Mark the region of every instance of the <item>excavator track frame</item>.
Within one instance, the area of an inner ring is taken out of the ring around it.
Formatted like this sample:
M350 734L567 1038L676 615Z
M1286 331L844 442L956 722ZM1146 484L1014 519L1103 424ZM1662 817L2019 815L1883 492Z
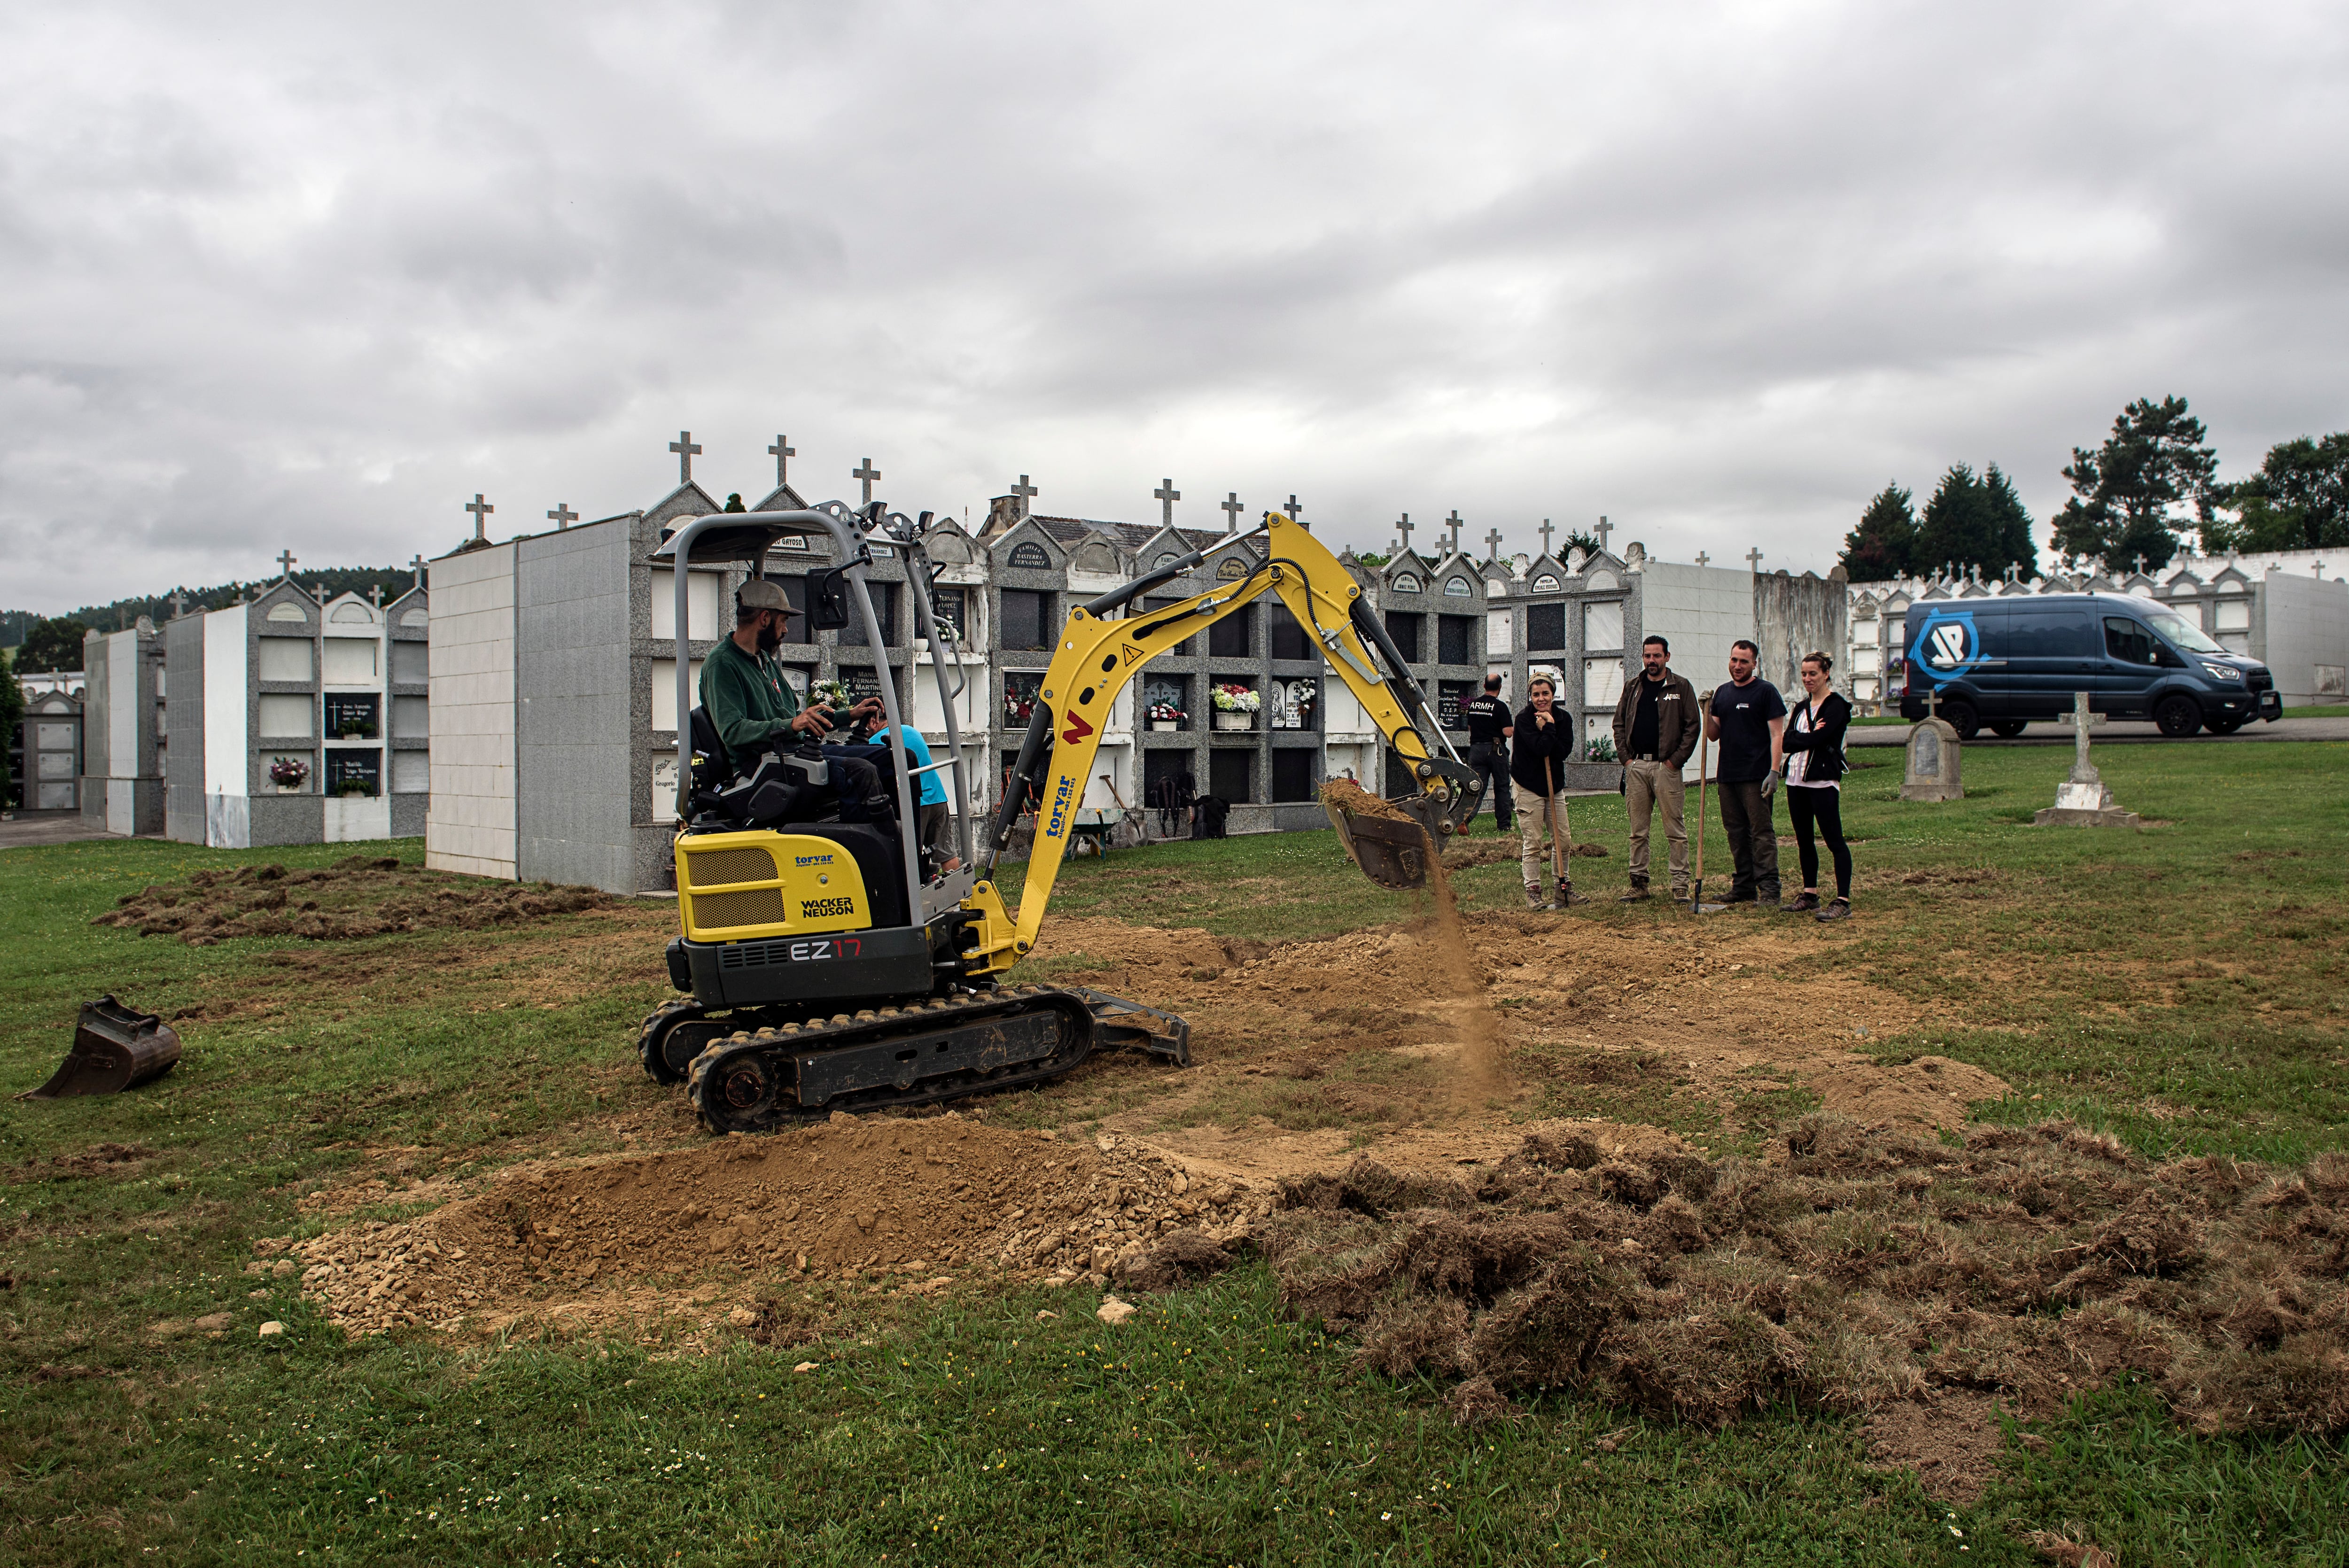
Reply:
M712 1133L750 1132L825 1119L834 1113L916 1107L1050 1081L1080 1066L1097 1047L1136 1046L1176 1062L1187 1061L1188 1026L1173 1015L1090 989L1024 985L735 1032L705 1049L689 1066L687 1094L703 1125Z

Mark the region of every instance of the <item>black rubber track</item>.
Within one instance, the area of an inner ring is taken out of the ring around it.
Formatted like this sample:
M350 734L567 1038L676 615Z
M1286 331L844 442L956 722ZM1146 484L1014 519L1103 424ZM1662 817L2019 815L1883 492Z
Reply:
M687 1094L704 1127L715 1134L757 1131L826 1119L834 1111L854 1113L895 1107L919 1106L1049 1081L1075 1068L1090 1055L1095 1038L1093 1016L1083 995L1053 987L1030 985L829 1017L732 1035L711 1045L693 1061L687 1080ZM795 1057L813 1047L829 1050L858 1047L936 1033L945 1025L980 1027L992 1021L1050 1010L1078 1025L1070 1042L1042 1059L984 1072L959 1072L919 1079L908 1089L883 1087L834 1095L823 1105L802 1108L788 1088L797 1080ZM750 1108L732 1105L720 1087L747 1068L764 1074L775 1091Z

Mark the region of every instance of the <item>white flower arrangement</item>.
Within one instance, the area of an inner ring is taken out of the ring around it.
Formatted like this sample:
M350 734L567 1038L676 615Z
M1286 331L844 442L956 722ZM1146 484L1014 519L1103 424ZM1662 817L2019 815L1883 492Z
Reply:
M1258 692L1243 686L1233 684L1216 687L1212 696L1213 707L1219 712L1254 714L1260 710L1262 704Z

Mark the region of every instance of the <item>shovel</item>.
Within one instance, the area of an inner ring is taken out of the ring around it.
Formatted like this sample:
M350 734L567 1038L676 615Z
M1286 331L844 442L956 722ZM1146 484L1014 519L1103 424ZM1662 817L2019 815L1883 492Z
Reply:
M1570 864L1572 851L1569 809L1557 792L1550 759L1545 757L1545 780L1549 789L1545 807L1550 830L1553 864L1557 884L1557 909L1568 908L1578 901L1572 888Z
M1703 877L1703 851L1709 763L1709 741L1700 733L1700 807L1695 854L1694 878L1691 903L1692 913L1720 913L1727 908L1723 903L1706 904L1701 900Z
M180 1037L156 1016L132 1012L109 995L82 1006L72 1046L63 1062L42 1087L18 1095L18 1099L41 1099L119 1093L163 1075L181 1058Z

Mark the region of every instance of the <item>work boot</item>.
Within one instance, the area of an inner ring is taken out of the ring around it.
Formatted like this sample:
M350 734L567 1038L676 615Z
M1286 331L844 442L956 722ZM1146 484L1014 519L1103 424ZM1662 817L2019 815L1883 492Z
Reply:
M1634 880L1630 885L1629 889L1620 896L1619 902L1629 903L1645 901L1651 896L1648 882L1644 880Z
M1797 914L1816 912L1819 907L1819 900L1815 892L1805 892L1797 895L1794 900L1784 906L1785 912Z
M1553 907L1545 896L1543 889L1537 884L1529 883L1525 886L1526 906L1529 911L1541 911Z

